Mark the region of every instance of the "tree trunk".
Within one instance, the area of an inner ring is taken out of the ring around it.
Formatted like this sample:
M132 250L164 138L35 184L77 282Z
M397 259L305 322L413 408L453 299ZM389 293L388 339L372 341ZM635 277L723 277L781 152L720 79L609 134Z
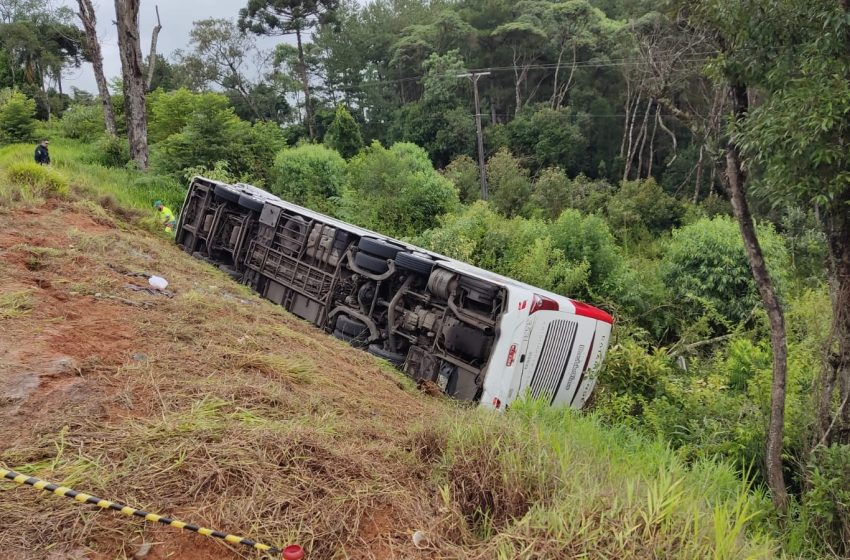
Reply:
M119 50L121 58L124 90L124 102L131 156L140 169L147 169L148 163L147 128L145 106L145 83L142 68L142 59L139 29L139 14L140 0L115 0Z
M96 29L96 16L91 0L78 0L79 9L78 16L83 24L90 53L100 99L103 107L105 126L107 133L113 136L117 136L117 130L111 98L104 74L102 55Z
M311 140L315 140L315 134L312 111L309 83L306 68L300 28L296 28L296 34L299 62L299 72L305 99L305 110L309 136Z
M632 112L631 116L627 115L627 123L626 121L628 141L625 157L623 176L622 180L627 181L630 170L633 154L633 130L637 112L640 102L641 95L639 91Z
M786 512L788 499L782 467L782 455L787 367L787 352L784 316L765 262L745 193L747 176L743 169L739 147L731 139L726 146L726 181L734 213L740 229L751 270L770 324L773 353L773 380L771 394L771 411L767 433L766 456L767 479L775 507L781 512ZM741 84L733 84L729 87L736 121L741 121L746 118L748 108L747 87Z
M847 210L850 203L850 190L846 189L834 201L822 208L829 252L829 280L833 314L830 335L827 346L829 353L818 383L817 430L818 443L826 445L850 443L850 215ZM838 408L834 410L837 389Z
M159 34L162 28L157 4L155 7L157 18L157 25L153 28L151 40L151 45L149 53L149 58L148 73L146 85L147 91L150 91L154 75L156 63L157 42Z
M850 214L847 209L850 204L850 189L846 188L825 206L817 206L822 212L826 233L829 256L829 280L833 314L830 336L827 345L829 356L825 362L817 384L817 420L816 425L818 444L850 444ZM850 0L841 0L840 5L844 11L850 13ZM833 412L836 384L838 392L838 408ZM850 33L846 41L850 45Z
M692 202L694 205L698 202L701 189L701 185L702 181L704 160L705 145L701 143L700 147L697 165L696 170L696 174L694 192Z

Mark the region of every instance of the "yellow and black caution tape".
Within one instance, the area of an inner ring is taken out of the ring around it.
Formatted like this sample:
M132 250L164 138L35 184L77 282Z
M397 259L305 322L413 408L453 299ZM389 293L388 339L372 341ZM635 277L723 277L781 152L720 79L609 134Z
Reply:
M118 511L128 516L134 516L143 518L148 521L161 523L169 526L194 532L202 535L221 539L232 544L241 544L269 554L283 554L285 558L299 558L303 557L300 547L296 545L289 546L282 550L278 548L260 543L250 539L210 529L141 510L125 505L100 498L13 471L0 468L0 476L21 485L28 485L34 488L70 498L82 503L95 505L100 508Z

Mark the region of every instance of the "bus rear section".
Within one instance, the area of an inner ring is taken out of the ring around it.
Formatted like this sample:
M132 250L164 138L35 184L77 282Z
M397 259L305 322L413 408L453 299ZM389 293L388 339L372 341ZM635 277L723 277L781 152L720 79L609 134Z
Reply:
M581 304L292 204L249 185L230 185L195 177L190 186L177 229L177 243L194 256L215 265L275 303L351 345L389 361L418 382L431 384L454 398L487 404L500 408L527 391L538 398L551 394L550 403L582 407L594 385L589 372L602 360L610 333L610 324L580 313Z
M610 315L599 309L549 292L515 289L510 291L512 303L509 312L503 317L501 342L494 353L493 365L484 384L481 401L484 406L500 409L519 397L527 394L533 398L542 400L551 405L565 405L581 409L590 396L596 381L595 373L601 364L608 347L613 321Z

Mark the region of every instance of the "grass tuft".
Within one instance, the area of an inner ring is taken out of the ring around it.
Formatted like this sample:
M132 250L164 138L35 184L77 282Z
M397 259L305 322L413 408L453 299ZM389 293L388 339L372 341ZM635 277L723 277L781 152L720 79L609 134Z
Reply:
M31 162L18 162L10 165L6 168L6 175L12 187L6 194L12 202L29 199L59 197L63 198L69 195L69 185L67 179L61 174L52 168Z
M0 293L0 319L11 319L21 317L27 315L33 309L35 302L32 290L19 290L17 291Z

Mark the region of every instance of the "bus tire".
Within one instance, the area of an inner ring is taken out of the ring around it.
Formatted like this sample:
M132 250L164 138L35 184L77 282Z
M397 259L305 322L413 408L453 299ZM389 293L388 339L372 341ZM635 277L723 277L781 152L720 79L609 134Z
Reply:
M400 247L381 240L366 237L362 237L358 243L358 247L361 251L386 259L394 259L398 253L403 249Z
M386 259L376 257L358 250L358 252L354 258L354 264L365 270L379 275L387 272L389 268Z
M357 337L363 334L368 328L364 323L356 319L352 319L345 315L340 315L337 319L335 326L335 330L352 337Z
M367 351L375 356L383 359L389 362L395 366L400 367L404 364L406 357L405 355L385 350L382 346L375 344L368 345Z
M435 264L433 260L413 254L400 252L396 255L395 260L396 265L398 268L406 270L426 276L430 276Z
M264 206L263 202L254 198L249 195L244 194L239 196L238 202L239 206L247 209L252 211L261 212Z
M214 189L214 194L218 197L224 200L235 203L239 204L240 195L238 192L234 192L222 185L216 185Z
M334 330L332 334L334 337L351 345L355 347L362 348L364 341L359 337L346 334L338 330Z

